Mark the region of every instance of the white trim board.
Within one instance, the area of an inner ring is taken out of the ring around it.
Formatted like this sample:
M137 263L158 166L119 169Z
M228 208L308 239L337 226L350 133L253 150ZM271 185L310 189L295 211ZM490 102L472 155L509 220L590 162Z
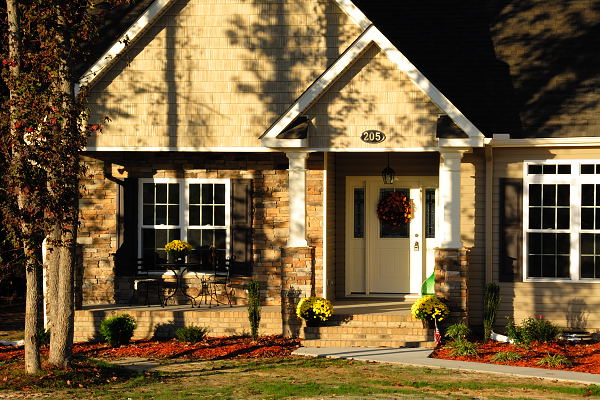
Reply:
M167 147L169 146L159 147L131 146L120 147L100 146L92 146L84 148L83 152L129 152L133 151L148 152L258 152L281 152L282 148L262 147ZM303 148L302 151L315 152L356 152L360 153L387 152L437 152L443 149L440 147L418 147L366 148L356 148L314 147L312 148Z
M469 139L481 139L474 141L473 146L483 147L483 133L472 123L412 64L375 26L371 24L359 37L316 81L311 84L308 88L296 101L261 137L265 146L274 147L291 147L292 141L298 141L295 147L299 147L306 143L306 139L286 139L282 140L276 138L293 120L306 110L324 94L340 76L348 68L355 62L372 43L376 44L400 70L405 73L414 85L430 98L432 102L450 117L454 123L458 126L468 135ZM278 141L282 143L278 145Z
M363 29L367 29L372 23L360 9L349 0L333 0L340 8L352 21Z
M82 86L89 86L113 64L131 43L137 39L162 15L175 0L155 0L137 19L97 61L83 74L75 85L75 96L79 93Z
M520 138L512 139L503 135L502 137L495 137L486 139L487 144L494 148L503 147L581 147L595 147L600 146L600 137L570 137L530 138Z

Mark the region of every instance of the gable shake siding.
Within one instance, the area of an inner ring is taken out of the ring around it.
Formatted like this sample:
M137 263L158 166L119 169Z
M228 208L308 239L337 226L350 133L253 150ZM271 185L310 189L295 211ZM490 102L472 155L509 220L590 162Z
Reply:
M93 85L90 98L91 122L100 123L106 115L111 119L101 134L90 138L89 147L261 147L259 137L269 126L360 34L361 30L331 1L271 1L191 0L177 2L138 40L131 44L118 61Z
M435 140L437 119L443 112L391 62L387 56L373 43L358 60L340 76L337 80L305 113L311 120L315 127L309 138L309 146L315 148L347 148L430 147L438 145ZM378 129L386 134L386 140L378 144L367 144L360 139L360 133L370 129Z

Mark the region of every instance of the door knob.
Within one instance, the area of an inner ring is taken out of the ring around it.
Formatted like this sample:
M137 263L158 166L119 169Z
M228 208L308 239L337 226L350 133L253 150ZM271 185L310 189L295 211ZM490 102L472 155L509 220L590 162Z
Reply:
M420 249L419 243L417 240L414 245L414 251L419 251Z

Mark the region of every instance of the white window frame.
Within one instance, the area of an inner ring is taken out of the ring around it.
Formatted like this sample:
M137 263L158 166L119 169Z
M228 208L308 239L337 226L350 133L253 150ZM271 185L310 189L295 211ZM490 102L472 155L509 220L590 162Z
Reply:
M581 184L600 184L600 174L581 174L581 164L600 164L600 159L580 159L578 160L527 160L523 162L523 282L561 282L584 283L600 283L600 279L580 278L580 235L582 231L581 226ZM570 188L570 218L569 229L550 229L546 231L554 233L570 233L570 260L569 277L565 278L537 277L528 277L528 232L544 232L544 229L529 229L529 184L568 184ZM571 174L528 174L529 165L571 165ZM592 230L586 230L582 232L599 233L600 229Z
M138 225L137 229L138 241L138 257L142 257L142 229L147 228L155 228L159 226L162 229L180 229L180 240L187 241L187 231L190 226L194 229L203 229L196 225L189 225L189 184L225 184L225 226L205 225L206 229L225 229L226 235L226 239L225 248L226 254L230 254L231 250L231 179L185 178L140 178L138 181ZM143 225L143 183L152 183L156 184L167 183L179 183L179 225Z

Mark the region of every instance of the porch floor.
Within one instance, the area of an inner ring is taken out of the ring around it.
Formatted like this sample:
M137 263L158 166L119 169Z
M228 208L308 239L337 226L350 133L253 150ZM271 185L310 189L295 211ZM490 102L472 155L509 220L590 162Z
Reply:
M230 307L226 305L212 306L204 305L192 308L189 304L169 305L162 307L159 305L122 305L109 304L105 305L85 305L77 311L96 312L115 312L119 313L128 312L194 312L198 313L205 312L212 312L216 311L225 313L246 311L246 305L234 305ZM372 314L382 314L405 315L409 314L412 302L387 300L332 300L335 314L351 315ZM275 306L262 306L263 313L268 313L275 312L280 313L282 308L279 304Z

